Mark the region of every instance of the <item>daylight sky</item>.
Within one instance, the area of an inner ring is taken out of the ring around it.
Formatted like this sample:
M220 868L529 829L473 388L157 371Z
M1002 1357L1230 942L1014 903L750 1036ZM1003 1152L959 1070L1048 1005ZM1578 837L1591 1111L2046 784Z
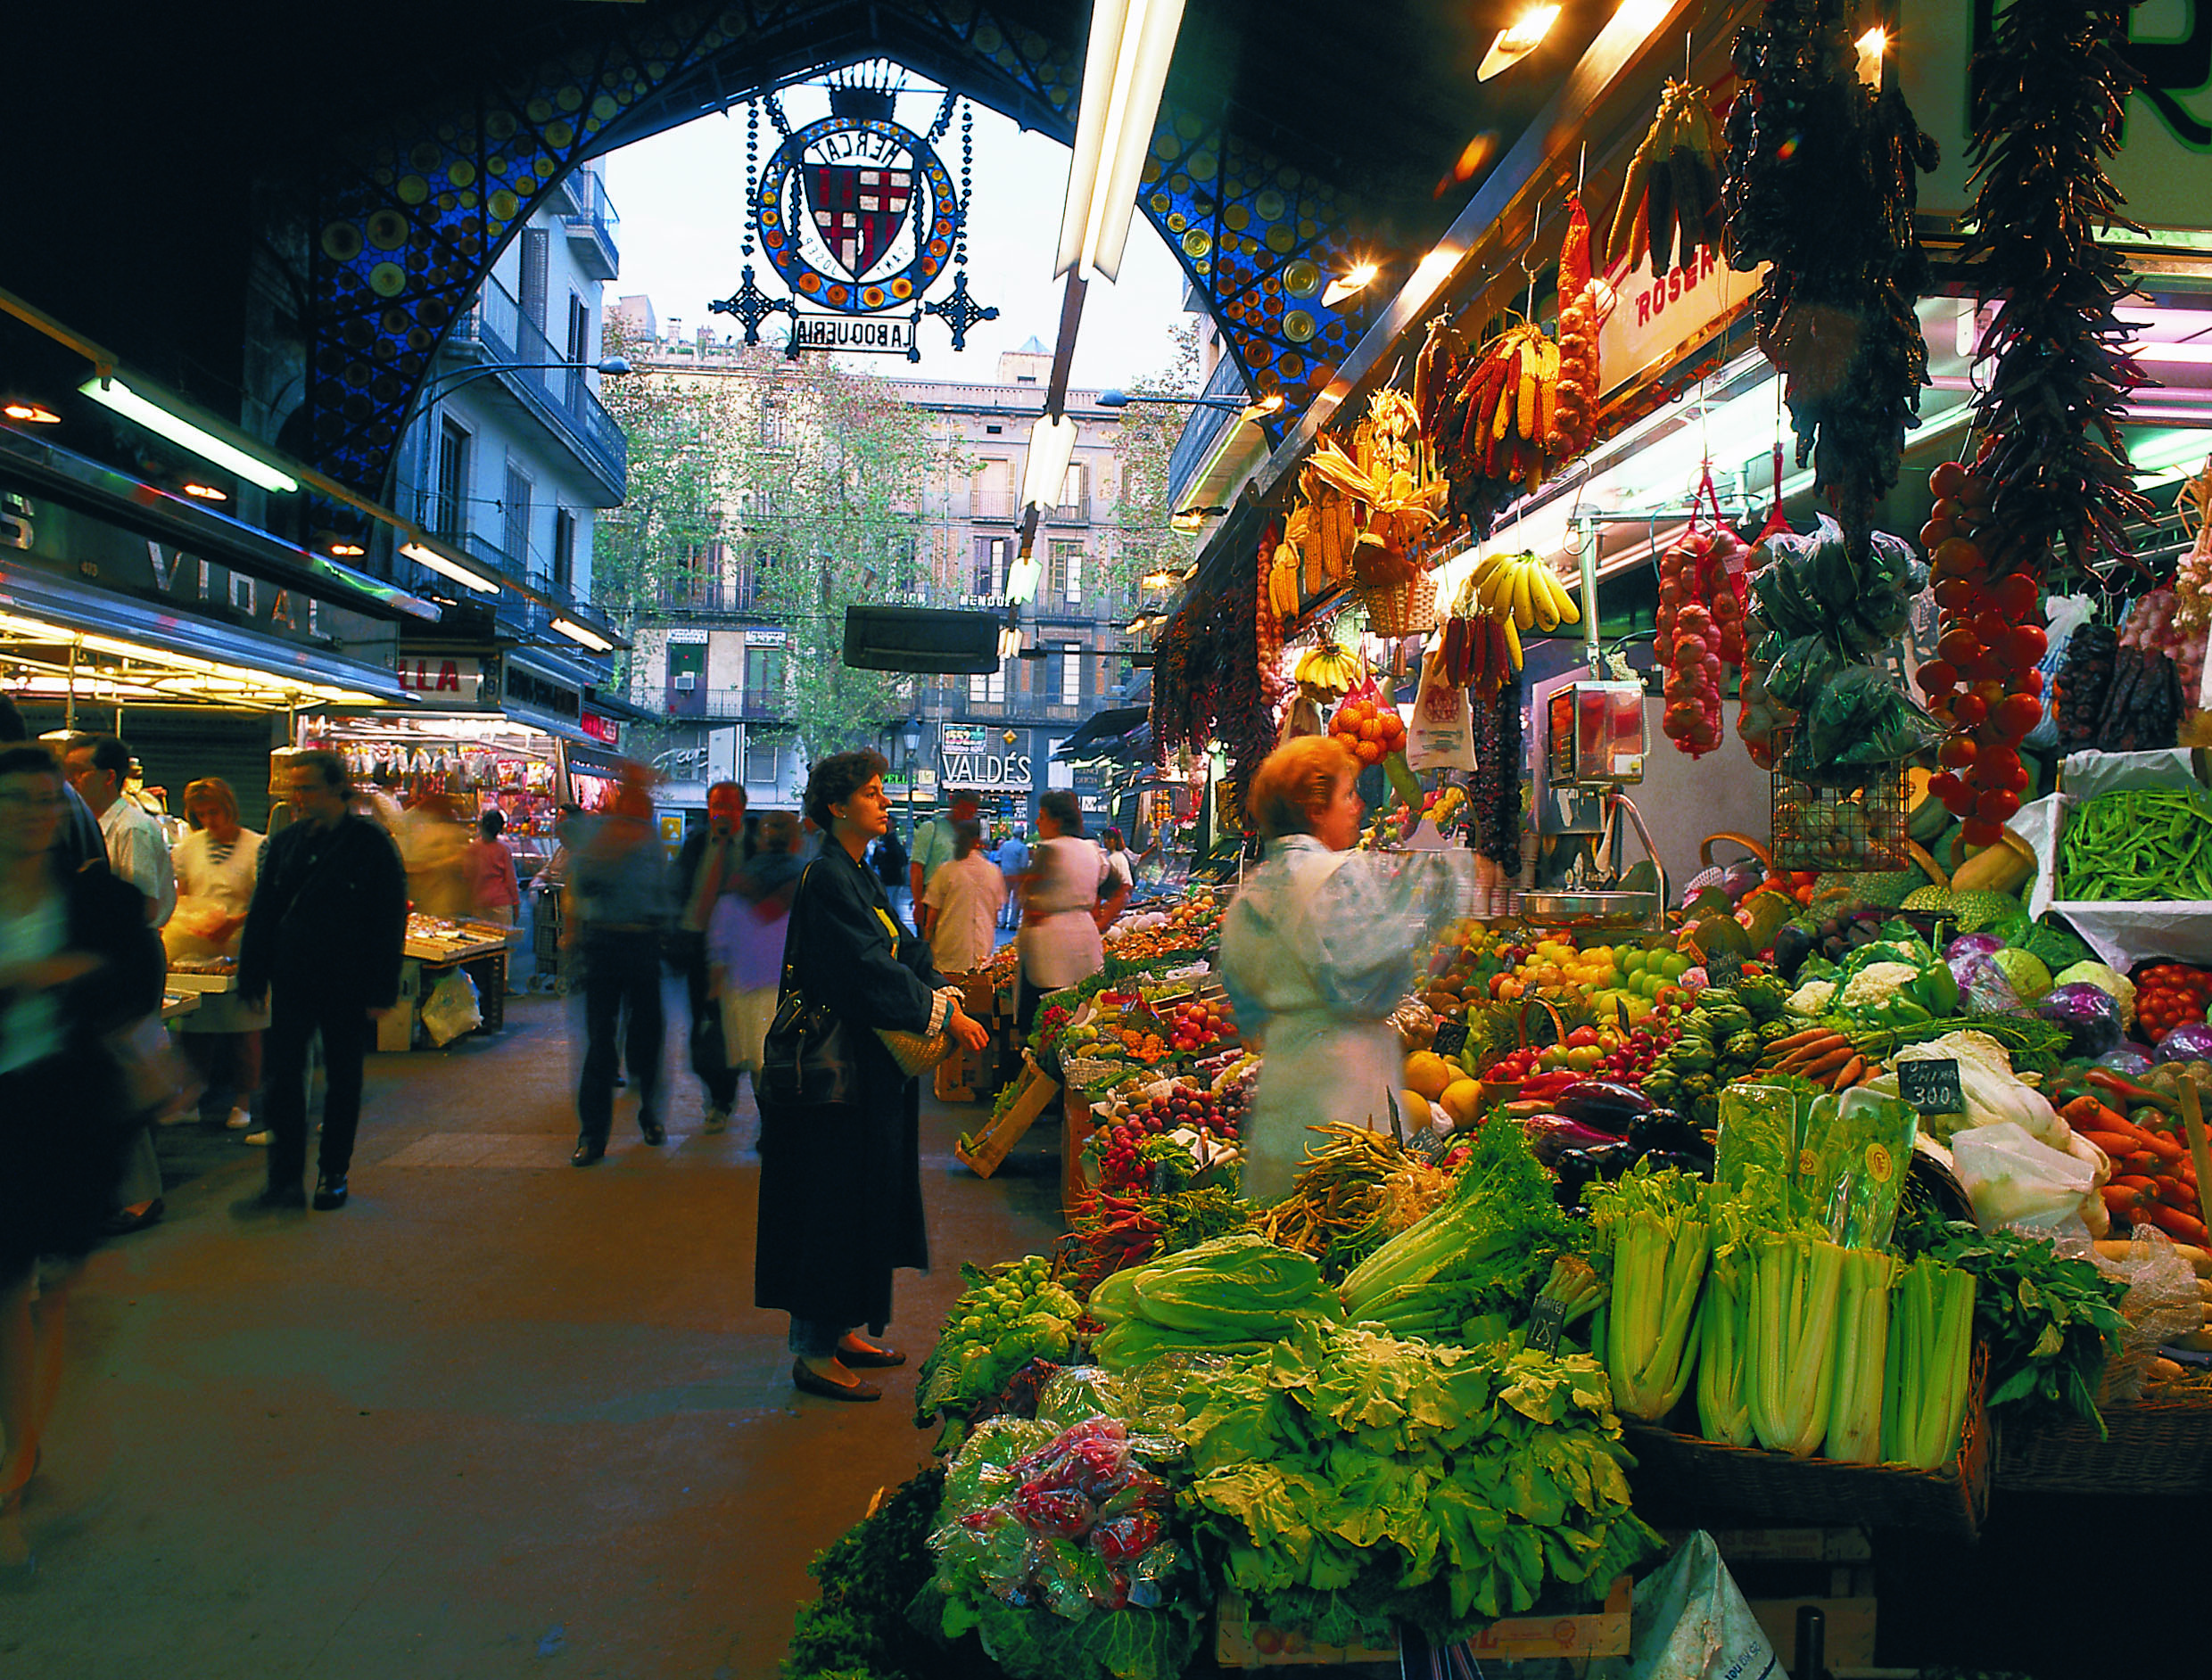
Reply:
M606 288L609 300L640 293L650 296L664 334L674 317L686 334L706 324L720 337L738 327L731 317L708 314L706 303L736 292L741 270L746 124L740 106L726 117L707 117L614 152L606 162L607 187L619 214L620 277ZM887 377L995 380L996 355L1034 336L1049 347L1055 334L1063 285L1051 276L1069 155L1066 148L984 107L976 107L973 208L970 229L969 290L980 304L998 306L1001 317L973 328L966 352L953 353L945 323L928 316L921 325L922 361L914 365L897 356L854 356L849 361ZM1183 324L1184 276L1156 230L1141 214L1135 220L1118 284L1094 284L1086 300L1071 383L1082 390L1120 385L1166 367L1170 328ZM901 96L898 120L925 132L937 111L937 95L924 90ZM821 94L792 93L786 101L795 127L820 113ZM958 180L960 129L957 118L938 154ZM781 289L755 247L755 273L765 290ZM764 116L761 127L763 161L777 138ZM949 291L949 278L930 291L932 301Z

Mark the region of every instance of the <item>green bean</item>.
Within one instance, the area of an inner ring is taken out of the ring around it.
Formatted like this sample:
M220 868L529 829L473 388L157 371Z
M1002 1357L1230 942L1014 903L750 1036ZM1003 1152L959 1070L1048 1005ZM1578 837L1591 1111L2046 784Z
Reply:
M2074 901L2212 899L2212 816L2192 794L2175 789L2139 789L2099 795L2076 810L2061 841L2059 869L2062 898Z

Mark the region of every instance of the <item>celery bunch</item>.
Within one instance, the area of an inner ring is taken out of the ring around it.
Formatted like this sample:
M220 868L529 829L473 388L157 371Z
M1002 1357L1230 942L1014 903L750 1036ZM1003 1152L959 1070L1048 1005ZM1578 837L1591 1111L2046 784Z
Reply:
M1845 1251L1836 1321L1833 1387L1823 1456L1846 1462L1871 1464L1880 1461L1886 1393L1885 1377L1891 1317L1891 1297L1899 1264L1887 1252L1854 1248Z
M1612 1256L1612 1281L1602 1350L1617 1411L1626 1416L1654 1422L1671 1411L1688 1387L1694 1366L1693 1327L1709 1253L1709 1236L1699 1182L1672 1168L1655 1172L1641 1165L1612 1184L1593 1186L1586 1196L1602 1246Z
M1927 1471L1948 1462L1957 1449L1965 1412L1977 1287L1972 1274L1923 1256L1905 1267L1888 1330L1888 1374L1881 1416L1881 1459Z
M1728 1188L1718 1184L1708 1188L1711 1251L1705 1290L1698 1309L1696 1339L1696 1399L1701 1435L1708 1439L1744 1448L1754 1445L1746 1363L1749 1354L1752 1262L1750 1248L1752 1231L1740 1202L1731 1199Z
M1752 1243L1748 1321L1748 1408L1753 1429L1762 1446L1803 1457L1815 1453L1828 1429L1835 1386L1836 1326L1848 1250L1800 1229L1760 1236Z

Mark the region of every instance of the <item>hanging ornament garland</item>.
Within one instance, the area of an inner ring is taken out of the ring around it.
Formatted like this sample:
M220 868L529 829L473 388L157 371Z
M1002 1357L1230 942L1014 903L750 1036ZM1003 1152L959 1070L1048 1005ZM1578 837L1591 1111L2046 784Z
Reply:
M2002 299L1979 352L1992 368L1974 403L1988 440L1976 470L1992 482L1996 574L2022 570L2038 575L2060 549L2072 567L2100 573L2131 559L2124 527L2152 511L2136 490L2118 430L2131 393L2146 377L2125 349L2131 334L2116 307L2131 291L2123 256L2096 241L2101 230L2142 231L2122 213L2125 201L2106 173L2104 160L2118 152L2125 100L2142 79L2123 54L2133 0L2015 0L1998 15L1970 70L1971 152L1979 185L1966 254L1976 265L1981 297Z

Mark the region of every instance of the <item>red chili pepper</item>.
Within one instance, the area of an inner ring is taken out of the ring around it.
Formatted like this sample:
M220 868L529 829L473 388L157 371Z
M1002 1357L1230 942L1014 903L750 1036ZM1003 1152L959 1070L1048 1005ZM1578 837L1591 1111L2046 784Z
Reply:
M2149 1105L2171 1113L2177 1106L2175 1100L2163 1093L2138 1085L2107 1069L2100 1067L2089 1071L2086 1077L2090 1083L2123 1098L2129 1106Z

